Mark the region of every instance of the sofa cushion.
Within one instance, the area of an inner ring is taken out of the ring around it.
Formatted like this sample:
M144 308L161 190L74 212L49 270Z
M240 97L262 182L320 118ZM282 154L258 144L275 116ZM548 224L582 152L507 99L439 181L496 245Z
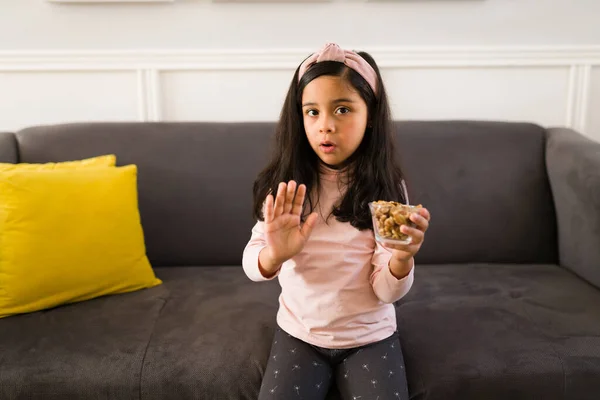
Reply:
M143 233L137 204L136 165L114 168L88 166L95 160L86 160L79 163L74 162L66 165L22 165L0 171L0 318L39 310L110 294L124 293L154 286L161 283L155 276L146 256Z
M155 327L155 331L147 350L142 379L142 398L148 400L174 398L182 399L256 400L263 372L268 358L275 327L275 319L278 303L279 286L276 281L257 283L251 282L240 267L171 268L156 268L156 274L169 289L171 295Z
M415 272L415 283L410 293L401 300L397 311L399 327L411 393L416 400L459 399L513 400L538 398L546 400L560 399L595 400L600 392L600 323L600 292L561 267L550 265L483 265L454 265L418 266Z
M134 164L138 166L139 205L149 260L153 266L233 265L238 263L254 222L252 218L252 183L267 158L268 142L275 125L270 123L103 123L99 122L30 127L16 133L22 162L36 163L84 158L104 154L116 154L118 165Z
M157 322L145 359L142 377L142 398L149 400L178 399L253 400L257 398L276 327L276 316L280 287L277 280L258 283L250 281L243 272L241 266L156 268L157 275L169 289L170 297ZM333 386L326 400L339 400L339 394Z
M109 296L38 312L11 317L0 320L0 399L56 400L73 399L92 400L119 399L140 399L140 378L145 351L153 331L155 322L165 302L167 289L161 285L151 289L131 293Z
M68 169L90 168L107 167L114 167L116 164L116 159L115 155L104 155L81 160L73 160L57 163L53 162L45 163L8 163L0 162L0 172L21 171L42 171Z
M540 126L525 123L461 121L403 121L396 124L398 149L406 177L410 199L413 204L421 203L431 211L432 219L426 241L416 259L420 263L467 263L480 262L517 263L557 263L557 238L556 217L545 164L545 151L546 131Z
M276 281L257 283L249 281L240 267L156 268L164 284L148 290L96 299L50 310L0 320L0 398L56 399L69 398L92 399L196 399L241 400L256 399L271 346L280 289ZM561 268L553 265L424 265L417 267L414 287L397 307L399 327L412 398L420 400L449 399L593 399L600 390L600 311L591 305L600 304L600 292ZM339 399L334 386L327 400Z

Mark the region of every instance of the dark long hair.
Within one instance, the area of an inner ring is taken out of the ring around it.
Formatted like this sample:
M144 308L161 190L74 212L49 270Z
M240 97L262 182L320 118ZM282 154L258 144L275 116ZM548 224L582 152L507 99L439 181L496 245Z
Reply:
M342 77L354 87L368 106L368 124L362 142L347 163L347 181L348 185L345 195L331 212L339 222L349 222L359 230L372 229L372 222L368 202L376 200L396 201L406 203L406 198L402 188L403 174L395 158L396 154L393 137L393 129L387 96L378 66L368 53L358 52L377 72L377 96L361 75L339 62L327 61L317 63L310 67L298 83L298 68L295 73L286 96L275 134L274 150L270 164L258 175L253 187L253 212L255 219L263 220L262 209L264 200L269 193L276 195L278 184L292 180L307 186L304 216L313 211L318 200L309 195L319 184L319 165L321 161L310 145L305 132L301 105L302 93L307 84L316 78L325 75Z

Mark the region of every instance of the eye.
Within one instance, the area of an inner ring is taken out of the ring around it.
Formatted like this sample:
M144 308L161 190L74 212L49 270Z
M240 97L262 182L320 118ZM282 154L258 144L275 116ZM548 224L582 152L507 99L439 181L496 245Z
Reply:
M340 107L335 111L341 114L345 114L349 112L350 110L348 108L344 107Z
M319 113L317 111L313 109L310 109L306 111L306 114L310 116L315 116Z

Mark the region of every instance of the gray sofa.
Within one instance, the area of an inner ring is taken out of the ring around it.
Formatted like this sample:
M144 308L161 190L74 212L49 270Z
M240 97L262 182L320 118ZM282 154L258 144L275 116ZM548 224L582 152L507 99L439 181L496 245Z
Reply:
M459 121L404 121L396 123L398 143L412 201L423 204L432 212L432 224L417 259L416 280L411 292L396 305L411 397L419 400L600 399L600 145L569 129L546 129L527 123ZM109 153L117 154L119 165L134 163L139 167L139 201L149 258L163 285L134 293L106 297L34 313L0 319L0 400L30 399L256 399L274 331L279 289L278 282L252 283L241 270L241 256L254 222L251 216L251 186L256 175L266 162L273 123L93 123L34 127L0 135L0 161L37 163L78 159ZM338 398L334 387L329 398Z

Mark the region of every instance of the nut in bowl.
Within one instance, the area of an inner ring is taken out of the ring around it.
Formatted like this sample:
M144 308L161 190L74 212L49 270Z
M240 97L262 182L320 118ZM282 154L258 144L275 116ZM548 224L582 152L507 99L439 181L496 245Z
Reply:
M413 238L401 232L400 228L403 224L413 228L417 225L409 219L410 215L422 207L422 205L407 205L397 202L380 200L369 203L373 221L373 226L376 240L383 244L409 244Z

